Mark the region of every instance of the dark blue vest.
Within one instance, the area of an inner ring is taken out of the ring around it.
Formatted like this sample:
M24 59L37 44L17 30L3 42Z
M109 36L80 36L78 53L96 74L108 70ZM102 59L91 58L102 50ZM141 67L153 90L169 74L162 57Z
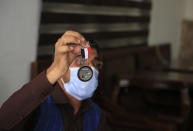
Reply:
M51 96L47 96L49 97L40 105L40 113L39 118L36 125L34 129L34 131L63 131L63 121L62 114L60 110L56 104L53 101ZM101 111L100 113L100 109L97 104L96 104L90 100L89 101L90 105L91 105L88 111L84 113L83 124L83 131L97 131L98 129L99 122Z

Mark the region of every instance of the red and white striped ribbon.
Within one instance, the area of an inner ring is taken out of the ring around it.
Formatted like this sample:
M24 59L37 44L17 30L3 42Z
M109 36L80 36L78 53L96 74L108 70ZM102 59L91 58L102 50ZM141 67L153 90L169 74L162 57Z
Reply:
M88 48L84 48L84 51L85 59L88 59L89 58L90 48L89 46Z

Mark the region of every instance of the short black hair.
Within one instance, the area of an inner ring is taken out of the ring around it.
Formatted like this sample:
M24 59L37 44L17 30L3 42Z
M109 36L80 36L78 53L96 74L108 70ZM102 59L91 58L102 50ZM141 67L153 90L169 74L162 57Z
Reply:
M100 48L100 47L96 41L94 40L89 40L90 47L96 49L96 50L99 55L101 49Z

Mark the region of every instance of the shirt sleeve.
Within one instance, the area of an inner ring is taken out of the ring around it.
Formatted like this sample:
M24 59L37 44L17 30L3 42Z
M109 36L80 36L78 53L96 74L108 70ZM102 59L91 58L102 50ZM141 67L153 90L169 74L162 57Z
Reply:
M46 75L46 71L41 72L36 78L31 81L23 86L23 87L11 95L4 103L0 109L0 131L3 130L8 130L12 128L22 121L23 120L40 105L40 103L44 101L49 94L53 91L54 87L47 79Z

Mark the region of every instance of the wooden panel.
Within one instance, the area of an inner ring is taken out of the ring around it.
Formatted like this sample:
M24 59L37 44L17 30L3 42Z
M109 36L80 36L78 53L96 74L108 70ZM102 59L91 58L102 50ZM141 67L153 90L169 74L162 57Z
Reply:
M56 24L63 23L108 23L125 22L131 22L146 23L150 21L150 17L148 16L116 16L98 15L87 15L79 14L61 13L47 13L43 12L41 18L41 23L43 24L58 23Z
M130 48L124 49L125 50L119 49L111 50L103 52L104 60L104 66L102 71L101 72L102 79L103 83L102 87L103 87L105 92L107 95L111 95L113 87L114 83L115 84L112 78L117 75L124 75L129 74L135 71L135 66L134 57L129 53Z
M117 6L105 6L99 5L101 6L91 5L81 4L63 3L49 3L45 2L43 5L43 9L42 10L43 12L58 13L63 13L80 14L92 14L92 15L96 14L100 15L98 14L117 16L148 16L150 14L150 10L143 10L139 8L133 8Z
M101 48L101 50L105 51L114 49L118 49L120 50L124 48L128 48L145 46L147 44L147 40L145 39L141 39L137 38L135 39L131 38L133 39L119 39L115 40L101 41L99 42L99 46L104 48ZM44 58L47 60L51 59L53 57L51 57L54 51L54 42L53 45L39 46L37 53L38 51L38 57L37 55L38 60L43 60ZM117 47L117 43L119 44ZM47 57L49 58L46 59L46 57ZM107 47L104 47L105 46Z
M142 49L136 52L137 65L136 65L138 69L140 69L157 68L167 66L171 65L170 64L171 55L170 52L171 49L170 44L163 44L161 45L155 46L148 48Z
M143 46L145 47L123 48L119 48L112 50L108 50L104 51L104 66L103 70L104 76L103 86L105 87L106 93L107 93L113 89L113 85L115 84L113 80L113 76L120 75L126 75L134 73L139 70L144 68L147 66L157 65L161 65L161 62L156 53L156 48L155 46L151 47L147 47ZM159 46L161 52L165 58L169 61L170 61L170 45L168 44L163 44Z
M95 5L102 6L100 5L107 6L119 6L126 7L135 8L150 9L151 7L151 2L148 1L150 0L142 0L141 2L139 1L130 1L118 0L120 1L116 0L43 0L43 2L54 2L67 3L80 4L91 5Z
M143 30L139 31L135 31L121 32L105 32L89 33L82 33L85 37L86 39L97 40L97 41L100 40L120 38L129 37L138 37L142 36L147 37L148 33L148 30ZM62 34L41 34L39 40L39 46L46 45L54 44L57 40Z
M55 43L60 36L67 30L74 30L80 32L88 40L94 40L98 42L100 46L104 51L116 48L120 49L125 47L132 46L147 45L147 41L149 29L148 30L150 19L150 13L152 4L150 0L127 0L129 1L121 0L109 0L105 1L101 0L43 0L41 19L40 29L39 31L40 35L38 43L38 51L37 60L47 60L51 59L52 54Z
M82 33L89 33L106 32L113 32L130 31L136 31L147 30L148 28L148 24L146 23L142 24L134 23L127 23L123 22L125 23L106 23L100 24L96 23L82 24L49 24L41 25L40 28L40 34L48 33L51 34L63 33L68 30L75 30Z
M133 50L137 50L137 48L139 48L146 47L147 43L148 42L143 42L145 43L134 44L136 43L129 43L132 45L127 44L129 45L125 47L124 45L124 47L112 48L103 48L102 47L101 52L107 53L112 51L112 49L115 54L117 53L120 53L120 49L122 53L123 52L127 52L132 54L133 52ZM53 49L51 46L49 50L52 50L52 51L49 52L45 51L43 52L47 52L43 54L39 53L42 55L38 55L36 59L39 61L39 60L42 61L42 60L49 61L53 59L52 57L53 51ZM40 49L39 47L38 51Z

